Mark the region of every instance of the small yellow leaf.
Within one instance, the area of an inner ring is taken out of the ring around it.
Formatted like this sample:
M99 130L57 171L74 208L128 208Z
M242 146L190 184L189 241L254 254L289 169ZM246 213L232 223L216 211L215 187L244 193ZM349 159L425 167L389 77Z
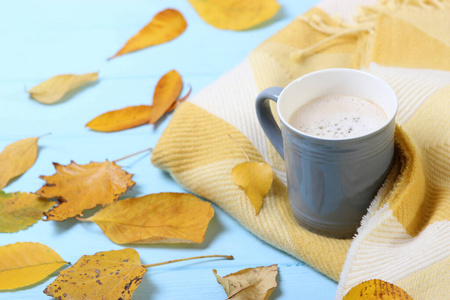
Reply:
M60 272L58 276L52 283L48 285L44 291L46 295L59 299L130 299L142 280L143 275L147 272L146 268L141 265L139 254L133 249L127 248L122 250L116 250L101 252L91 255L84 255L71 267Z
M156 86L154 91L152 109L149 123L152 124L156 123L173 105L176 101L181 91L183 84L182 79L179 73L175 70L172 70L167 73L161 77Z
M42 103L46 104L50 104L54 103L58 101L68 92L90 82L97 81L98 79L98 73L88 73L86 74L77 75L75 74L70 74L58 75L51 78L30 89L28 92L32 98Z
M0 189L6 186L10 180L22 174L30 168L35 162L37 158L38 150L38 146L37 142L39 138L26 138L13 143L7 146L0 154Z
M139 106L132 106L117 110L113 111L107 112L95 118L86 124L86 126L93 130L104 132L110 132L119 131L136 127L145 124L149 124L152 107L148 105L141 105Z
M47 277L67 263L52 249L40 243L24 242L26 243L16 243L0 247L0 290L10 290L25 287L39 282Z
M220 29L243 30L248 29L272 18L281 7L276 0L203 0L188 0L203 20L213 26Z
M258 214L260 210L262 205L262 201L269 191L272 184L273 178L273 172L271 167L267 164L263 162L246 162L238 165L233 168L232 173L232 177L235 183L244 189L245 193L249 198L252 204L255 209L256 214Z
M69 165L66 166L54 163L56 174L49 176L39 176L47 182L36 194L45 198L58 198L60 204L45 214L48 220L62 221L68 218L82 215L83 210L93 208L98 205L106 205L118 200L119 196L123 194L136 183L131 180L132 175L123 170L113 162L92 162L86 165L79 165L72 161Z
M218 275L216 270L212 270L217 280L222 286L227 294L228 299L240 299L265 300L269 298L273 291L277 286L276 277L278 273L277 265L252 268L244 269L234 273L222 277Z
M214 215L214 211L210 204L192 195L183 193L158 193L135 198L126 199L116 202L105 207L87 220L95 222L112 241L118 244L139 244L162 243L202 243L209 222Z
M164 43L173 40L186 30L187 24L182 14L174 9L167 9L156 14L152 20L134 36L128 40L126 44L109 60L118 56L152 46Z
M343 299L344 300L362 299L367 300L376 300L380 299L387 300L412 300L413 298L407 294L404 290L397 286L379 279L373 279L361 283L353 287L347 294Z
M35 223L43 217L43 213L48 211L54 204L54 202L48 201L34 194L18 192L16 193L6 193L0 190L0 232L5 232L12 233L27 228Z

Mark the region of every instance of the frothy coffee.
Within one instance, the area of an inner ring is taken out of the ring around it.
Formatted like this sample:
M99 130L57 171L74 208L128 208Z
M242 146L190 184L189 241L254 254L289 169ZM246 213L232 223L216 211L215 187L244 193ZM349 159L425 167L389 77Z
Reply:
M295 128L305 133L322 138L334 139L351 138L361 136L379 129L387 120L386 113L376 104L368 100L354 96L338 95L329 95L308 102L297 109L289 119L289 123Z

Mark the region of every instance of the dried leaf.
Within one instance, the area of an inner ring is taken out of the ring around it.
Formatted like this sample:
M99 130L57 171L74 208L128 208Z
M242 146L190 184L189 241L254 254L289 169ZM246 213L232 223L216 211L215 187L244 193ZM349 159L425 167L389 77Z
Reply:
M407 294L404 290L397 286L379 279L373 279L361 283L353 287L347 294L343 299L344 300L362 299L369 300L376 300L380 299L389 300L412 300L413 298Z
M119 244L182 243L200 243L204 240L204 236L209 222L214 214L214 210L208 202L203 201L192 195L183 193L158 193L135 198L125 199L109 205L98 212L87 220L95 222L112 241Z
M16 243L0 247L0 290L10 290L25 287L39 282L47 277L67 263L52 249L40 243L24 242L26 243Z
M152 46L168 42L174 39L184 32L187 26L187 24L182 14L174 9L167 9L156 14L152 20L134 36L128 40L126 44L109 60L118 56Z
M269 191L272 184L273 179L273 175L272 168L267 164L263 162L246 162L238 165L233 168L232 173L232 177L235 183L244 189L245 193L249 198L252 204L255 209L256 214L258 214L260 210L262 205L262 201Z
M95 118L85 125L93 130L104 132L110 132L119 131L136 127L144 124L148 124L150 120L150 116L152 109L152 107L148 105L142 105L138 106L132 106L117 110L113 111L107 112Z
M81 215L83 210L92 208L100 204L104 206L115 201L130 188L136 183L131 180L132 175L123 170L113 162L92 162L86 165L79 165L72 161L69 165L66 166L54 163L56 173L51 176L39 176L47 182L36 194L45 198L52 198L57 197L60 204L45 214L49 220L61 221L74 216Z
M263 267L249 268L241 270L235 273L230 274L224 277L220 277L215 269L213 272L217 280L222 286L227 294L228 299L250 299L254 300L263 299L268 299L273 291L277 287L276 277L278 273L277 265L270 265L272 266Z
M43 213L48 211L55 203L44 199L32 193L24 193L20 192L14 193L6 193L0 190L0 232L12 233L27 228L35 223L43 217Z
M71 267L60 272L57 278L45 288L44 293L59 299L130 299L142 280L143 275L148 271L142 265L140 261L139 254L133 249L127 248L122 250L99 252L93 255L84 255Z
M190 3L204 21L215 27L220 29L243 30L248 29L272 18L281 7L276 0L248 0L244 1L238 0L189 0Z
M38 150L38 145L37 143L39 138L26 138L13 143L5 147L5 148L0 154L0 189L6 186L10 180L22 174L30 168L35 162L37 158Z
M72 90L82 86L90 82L97 81L98 79L98 73L88 73L86 74L77 75L75 74L70 74L58 75L51 78L30 89L28 92L32 98L42 103L46 104L50 104L54 103L58 101L68 92Z
M182 79L179 73L175 70L172 70L167 73L161 77L156 86L154 92L152 109L149 123L152 124L156 123L172 106L176 101L181 91L183 84Z

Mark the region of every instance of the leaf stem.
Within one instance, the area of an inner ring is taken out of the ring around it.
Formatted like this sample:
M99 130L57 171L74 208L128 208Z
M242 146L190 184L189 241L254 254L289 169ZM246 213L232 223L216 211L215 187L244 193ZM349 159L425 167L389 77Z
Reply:
M115 163L119 161L123 160L138 154L148 151L152 151L154 149L152 148L148 148L143 150L142 150L126 156L115 160L113 162Z
M141 265L146 268L158 266L172 263L190 260L196 259L207 258L220 257L228 259L233 259L235 258L231 255L207 255L203 256L199 256L186 258L173 260L163 262L152 264L147 264Z
M241 145L229 134L228 136L234 141L244 154L248 162L250 162L250 160L247 154Z

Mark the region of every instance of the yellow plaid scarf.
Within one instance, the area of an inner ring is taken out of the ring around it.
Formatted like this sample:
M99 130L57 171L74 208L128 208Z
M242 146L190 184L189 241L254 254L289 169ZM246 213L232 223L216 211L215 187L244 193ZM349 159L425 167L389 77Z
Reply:
M370 6L371 0L346 1L330 0L322 2L260 45L241 64L196 95L191 102L179 107L155 148L151 159L154 165L171 173L174 179L187 189L214 202L257 236L276 247L304 261L339 283L336 297L340 299L355 285L369 279L381 279L397 285L417 299L444 299L449 295L450 261L450 121L450 1L428 0L386 0ZM255 98L259 91L270 86L284 86L295 78L312 71L333 67L363 69L387 81L397 93L400 105L397 120L398 126L396 134L397 156L396 163L388 179L378 193L353 240L340 240L319 236L304 229L295 222L288 203L284 163L265 137L256 118L254 107ZM253 161L265 161L271 165L276 175L272 188L264 200L260 213L256 216L248 198L231 178L231 168L247 160L239 148L228 136L233 137Z

